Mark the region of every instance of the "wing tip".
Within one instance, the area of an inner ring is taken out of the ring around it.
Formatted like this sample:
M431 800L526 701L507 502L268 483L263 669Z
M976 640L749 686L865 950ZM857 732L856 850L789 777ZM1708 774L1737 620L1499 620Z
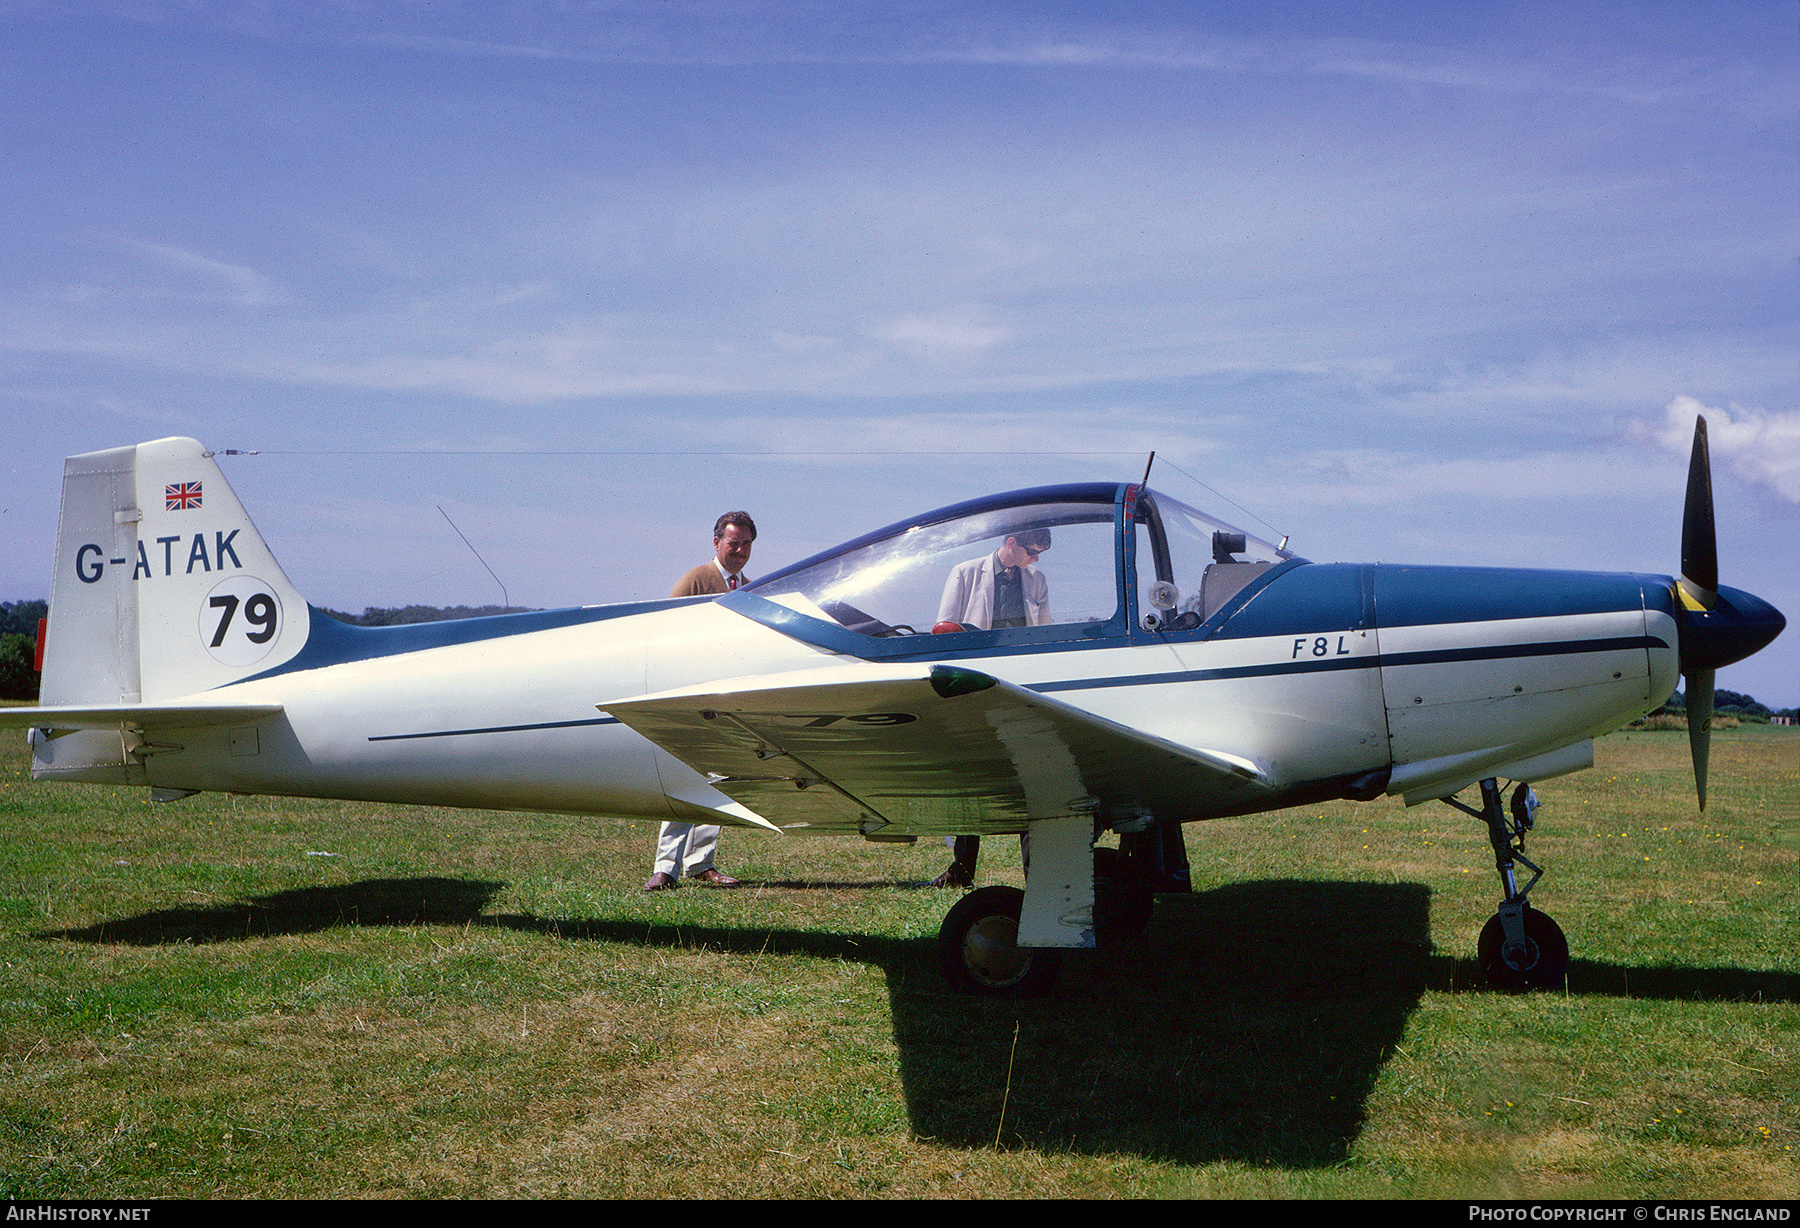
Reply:
M938 696L946 699L986 690L998 684L998 679L988 674L958 666L938 664L932 666L929 676L930 685Z

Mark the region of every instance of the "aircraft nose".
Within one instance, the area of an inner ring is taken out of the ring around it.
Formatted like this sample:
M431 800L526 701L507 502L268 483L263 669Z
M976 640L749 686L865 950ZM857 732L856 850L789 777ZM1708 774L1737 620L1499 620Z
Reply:
M1785 628L1786 620L1779 610L1755 595L1733 588L1721 587L1716 605L1710 610L1682 609L1680 625L1680 663L1683 674L1698 670L1713 670L1748 657L1770 643Z

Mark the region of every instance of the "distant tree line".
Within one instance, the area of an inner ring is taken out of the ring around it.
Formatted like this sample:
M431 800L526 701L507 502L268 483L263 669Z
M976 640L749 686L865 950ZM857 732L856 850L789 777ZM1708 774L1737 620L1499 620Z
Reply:
M366 607L360 616L317 606L320 612L345 623L364 626L389 626L483 617L531 611L534 607L488 606L475 607L461 606L439 608L419 605L394 608Z
M40 676L34 665L38 622L47 616L47 602L42 599L16 602L0 602L0 699L36 701L40 691ZM461 606L442 608L413 605L399 608L367 607L360 616L323 608L321 612L346 623L367 626L389 626L489 616L527 611L529 607Z
M23 634L35 638L38 621L46 617L48 611L47 602L43 600L12 602L0 602L0 634Z
M1714 694L1714 714L1735 716L1742 722L1768 724L1774 716L1795 717L1796 708L1772 710L1748 695L1719 687ZM1685 717L1687 708L1684 691L1676 691L1655 714L1665 714Z
M39 673L33 669L38 621L47 616L47 602L42 600L0 602L0 698L36 701L39 691Z

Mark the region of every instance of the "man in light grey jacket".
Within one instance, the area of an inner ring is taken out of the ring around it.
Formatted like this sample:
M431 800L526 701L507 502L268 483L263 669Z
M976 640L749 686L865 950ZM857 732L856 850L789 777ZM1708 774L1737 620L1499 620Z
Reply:
M1000 628L1044 625L1053 621L1049 607L1047 578L1032 564L1052 545L1049 529L1035 528L1007 537L1002 545L990 555L960 564L950 574L941 597L938 621L963 624L981 630Z
M1033 528L1008 537L993 554L957 565L947 580L938 611L938 623L954 623L983 630L999 628L1045 625L1053 621L1048 602L1048 579L1032 565L1052 545L1049 529ZM929 885L940 887L972 885L981 844L979 836L945 837L953 853L953 864Z

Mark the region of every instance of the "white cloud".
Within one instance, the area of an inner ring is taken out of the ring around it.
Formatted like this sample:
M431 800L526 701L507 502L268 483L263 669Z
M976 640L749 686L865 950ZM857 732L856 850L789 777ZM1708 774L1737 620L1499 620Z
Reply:
M1800 412L1781 413L1733 405L1730 411L1706 405L1687 394L1677 396L1665 407L1663 424L1652 432L1656 444L1682 457L1691 455L1695 417L1703 415L1708 421L1708 450L1714 466L1724 465L1744 480L1767 488L1786 501L1800 503Z
M1454 499L1502 505L1525 501L1554 504L1580 498L1639 499L1669 488L1666 467L1623 451L1564 450L1488 456L1435 456L1408 452L1348 449L1310 453L1290 459L1286 474L1273 476L1264 491L1294 506L1353 506L1386 507ZM1679 489L1669 496L1679 501Z
M916 312L891 317L870 328L867 335L911 354L942 359L969 355L988 350L1009 340L1013 334L1010 330L991 322L981 307L965 306L934 312Z
M1191 414L1154 414L1131 408L1077 409L1047 407L1010 411L923 413L907 412L765 417L758 420L755 445L744 450L745 457L768 453L825 465L840 465L845 456L855 456L865 466L886 453L902 465L916 465L920 453L947 459L995 455L1013 458L1067 456L1106 468L1108 461L1129 456L1138 467L1151 450L1178 448L1183 459L1214 452L1221 446L1209 424L1197 423ZM716 427L706 420L668 419L656 424L662 438L704 445Z
M1776 90L1757 90L1743 66L1694 55L1636 56L1598 40L1572 55L1557 39L1539 40L1508 21L1480 52L1465 51L1442 31L1410 30L1398 37L1317 36L1314 22L1292 29L1275 17L1256 33L1229 33L1202 14L1183 19L1118 5L1101 15L1050 15L1040 6L891 3L872 5L755 0L724 6L702 0L608 0L598 5L496 5L447 0L428 5L308 4L212 4L190 0L134 0L129 10L136 21L222 23L240 33L282 42L331 43L397 48L443 56L617 64L994 64L1076 69L1124 68L1245 75L1360 78L1495 94L1540 93L1591 95L1641 104L1729 89L1741 102L1776 104Z
M171 297L196 298L242 305L261 305L284 304L293 301L261 274L250 268L229 263L165 244L139 242L131 245L135 250L199 283L201 288L196 291L172 292Z
M1501 414L1509 419L1564 419L1572 411L1606 409L1624 415L1660 400L1677 387L1774 388L1790 382L1793 362L1788 346L1743 334L1671 334L1646 331L1577 344L1547 337L1540 352L1518 361L1471 362L1441 359L1434 368L1426 358L1367 371L1347 368L1359 387L1377 395L1392 395L1395 407L1423 416ZM1688 410L1687 434L1691 437L1693 410Z

